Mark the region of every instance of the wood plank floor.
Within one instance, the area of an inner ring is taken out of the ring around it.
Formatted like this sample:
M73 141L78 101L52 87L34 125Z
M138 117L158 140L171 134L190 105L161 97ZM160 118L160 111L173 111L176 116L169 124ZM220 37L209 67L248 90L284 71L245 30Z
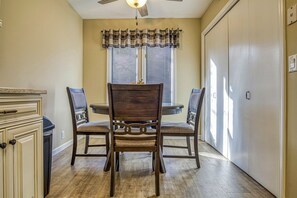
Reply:
M197 198L238 198L242 197L247 198L255 198L274 197L273 195L233 164L224 158L206 143L200 141L199 146L201 168L197 169L196 164L194 159L164 159L167 171L165 174L161 174L160 181L161 197L176 198L182 197ZM93 158L77 157L74 167L70 165L71 153L71 147L70 147L53 157L52 177L50 193L47 198L73 197L86 198L92 198L109 197L110 172L103 172L105 158ZM151 166L151 157L150 153L125 153L120 155L120 172L116 173L116 186L115 197L125 197L129 198L148 197L155 197L154 180L154 173ZM187 154L187 150L180 149L179 153L176 149L166 148L164 153ZM183 145L187 141L179 140L165 140L165 144L179 144ZM90 148L90 153L104 152L103 148ZM80 139L79 146L79 152L83 151L84 142ZM102 139L97 139L93 138L90 143L103 143Z

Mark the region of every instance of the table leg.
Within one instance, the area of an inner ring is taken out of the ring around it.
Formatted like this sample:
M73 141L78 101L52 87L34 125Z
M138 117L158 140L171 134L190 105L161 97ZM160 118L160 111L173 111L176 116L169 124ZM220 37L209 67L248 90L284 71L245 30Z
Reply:
M165 163L164 162L163 157L163 153L161 147L160 150L160 172L162 173L166 173Z

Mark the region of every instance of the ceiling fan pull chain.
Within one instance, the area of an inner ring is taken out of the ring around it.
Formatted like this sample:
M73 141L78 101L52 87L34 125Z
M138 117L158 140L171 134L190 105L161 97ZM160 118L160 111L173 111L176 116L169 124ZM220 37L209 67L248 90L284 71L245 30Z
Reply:
M138 26L138 11L139 10L135 9L136 10L136 14L135 18L136 22L136 26Z

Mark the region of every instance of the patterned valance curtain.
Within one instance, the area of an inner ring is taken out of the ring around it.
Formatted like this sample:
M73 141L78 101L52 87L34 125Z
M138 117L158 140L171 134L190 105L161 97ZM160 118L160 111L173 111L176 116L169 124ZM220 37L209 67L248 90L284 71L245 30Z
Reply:
M105 48L111 47L118 48L133 47L131 48L138 47L146 46L153 47L168 47L175 48L179 47L179 39L180 29L163 29L165 30L158 29L150 30L146 29L142 30L132 30L126 29L128 30L102 30L102 47Z

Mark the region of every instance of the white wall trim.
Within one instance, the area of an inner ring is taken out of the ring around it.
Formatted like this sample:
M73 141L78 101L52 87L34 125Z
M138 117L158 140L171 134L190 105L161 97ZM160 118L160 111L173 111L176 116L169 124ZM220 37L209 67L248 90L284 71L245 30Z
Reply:
M112 66L111 68L112 60L112 50L113 49L109 48L105 51L107 51L107 62L106 69L107 67L106 71L107 71L106 77L107 76L106 80L107 78L107 83L110 83L112 78L112 70L111 72L112 68L111 70Z
M73 140L70 140L66 142L58 147L54 149L53 148L52 155L53 156L54 156L66 149L68 147L72 145L73 144Z
M203 30L202 35L206 36L205 35L220 21L239 0L229 0L226 4L222 9L208 25L208 26Z
M108 48L106 49L107 53L107 58L106 73L106 77L107 83L111 83L112 79L112 65L111 67L112 61L112 48ZM110 101L108 99L108 91L106 88L106 101Z
M287 78L286 67L286 48L285 27L286 23L285 10L285 1L283 0L279 0L279 8L280 22L279 22L281 27L280 30L280 46L281 50L280 66L281 64L280 71L280 82L281 96L281 100L280 113L281 111L280 120L280 150L280 190L279 188L280 193L280 197L285 197L286 181L286 112L286 99L287 101L286 92L286 82Z
M171 101L176 102L177 100L177 52L176 48L172 48L172 58L173 58L172 62L173 66L172 64L173 73L172 76L173 74L172 78L173 76L172 80L173 78L172 82L173 88L173 100Z
M142 62L141 69L141 77L146 84L147 79L146 78L146 67L147 69L146 61L147 63L146 59L147 55L147 51L146 47L142 47L141 50L142 57L141 58L141 64Z
M70 146L73 145L73 139L72 139L68 141L56 148L52 150L52 156L54 156L61 152ZM80 136L79 138L78 136L78 141L83 138L85 137Z

